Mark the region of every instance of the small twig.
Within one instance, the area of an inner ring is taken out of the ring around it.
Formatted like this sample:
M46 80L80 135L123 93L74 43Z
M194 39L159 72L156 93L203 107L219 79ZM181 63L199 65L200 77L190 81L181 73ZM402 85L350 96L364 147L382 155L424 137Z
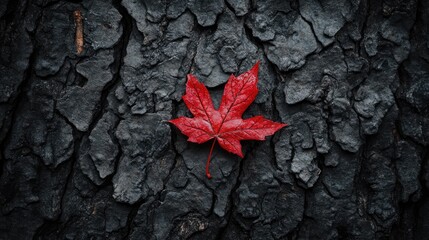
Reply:
M79 10L75 10L73 14L74 15L75 25L75 40L76 50L77 54L81 54L83 52L84 48L83 28L83 24L81 11Z

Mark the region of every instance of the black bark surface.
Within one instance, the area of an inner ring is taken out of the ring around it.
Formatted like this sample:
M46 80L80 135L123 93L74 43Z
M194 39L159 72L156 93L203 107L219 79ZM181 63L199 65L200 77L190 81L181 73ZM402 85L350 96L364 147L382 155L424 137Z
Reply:
M257 0L84 0L0 0L0 239L301 239L429 239L429 0ZM257 60L261 61L259 76L259 95L245 114L245 118L259 115L291 125L264 141L243 141L245 156L242 160L216 146L211 166L212 180L207 179L203 169L211 143L199 145L187 142L186 137L165 121L190 114L182 101L187 73L195 74L207 87L218 105L227 76L247 71ZM79 9L83 15L84 51L77 55L75 43L75 21L72 13Z

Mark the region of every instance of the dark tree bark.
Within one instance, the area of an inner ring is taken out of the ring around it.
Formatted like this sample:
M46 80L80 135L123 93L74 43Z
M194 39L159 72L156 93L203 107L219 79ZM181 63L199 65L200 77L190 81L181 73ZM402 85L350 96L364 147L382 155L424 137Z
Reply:
M429 2L425 0L290 0L251 1L247 0L121 0L112 2L101 0L70 1L58 0L0 0L0 161L0 239L333 239L429 239ZM257 61L261 61L259 76L259 95L245 114L245 118L259 115L291 125L264 141L243 142L245 156L242 160L216 146L211 166L212 180L207 179L203 169L211 143L199 145L191 143L165 120L190 114L182 101L187 73L193 73L208 87L217 105L228 75L243 73Z

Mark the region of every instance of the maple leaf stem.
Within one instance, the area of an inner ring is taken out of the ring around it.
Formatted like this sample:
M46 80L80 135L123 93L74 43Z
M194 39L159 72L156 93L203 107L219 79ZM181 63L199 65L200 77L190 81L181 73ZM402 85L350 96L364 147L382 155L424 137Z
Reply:
M214 140L210 150L206 164L206 174L209 180L210 179L212 178L212 177L209 170L210 163L212 152L214 148L216 142L216 138L214 138Z

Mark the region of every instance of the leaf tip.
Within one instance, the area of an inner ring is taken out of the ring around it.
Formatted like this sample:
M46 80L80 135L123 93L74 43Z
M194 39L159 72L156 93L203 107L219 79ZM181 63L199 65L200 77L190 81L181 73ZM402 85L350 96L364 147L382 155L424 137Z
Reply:
M193 75L191 74L187 74L187 86L191 86L189 85L196 83L194 82L198 82L197 78Z
M253 72L258 73L259 68L260 60L257 60L257 61L254 65L251 70Z
M284 123L279 123L278 127L276 131L277 131L285 127L290 126L288 124Z

